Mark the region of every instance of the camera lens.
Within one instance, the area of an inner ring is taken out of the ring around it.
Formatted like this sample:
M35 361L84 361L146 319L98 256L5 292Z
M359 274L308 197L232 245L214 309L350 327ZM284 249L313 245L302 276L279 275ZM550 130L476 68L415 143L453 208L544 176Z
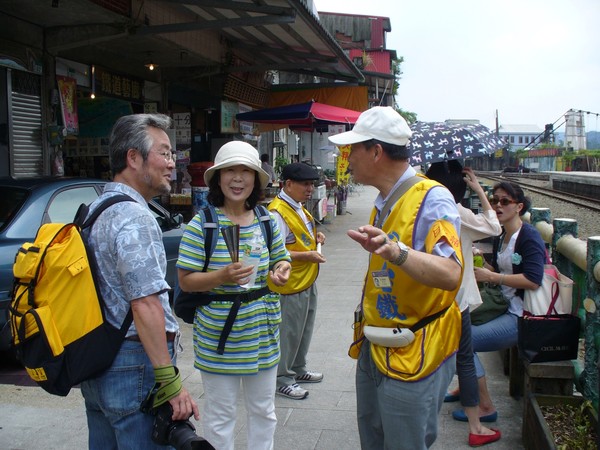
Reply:
M152 438L156 443L163 445L171 445L177 450L214 450L214 447L207 441L196 434L194 425L188 420L184 420L174 421L171 419L173 412L172 408L168 402L160 406L156 410L156 415L153 427Z
M174 421L170 426L168 431L169 435L168 440L169 444L178 450L208 450L213 449L212 445L208 441L196 435L194 426L188 421Z

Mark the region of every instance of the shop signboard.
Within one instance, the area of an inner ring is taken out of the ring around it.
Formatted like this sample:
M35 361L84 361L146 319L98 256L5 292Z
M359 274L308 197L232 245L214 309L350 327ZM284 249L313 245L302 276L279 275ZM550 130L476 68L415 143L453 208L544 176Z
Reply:
M338 147L339 155L337 156L336 171L336 183L339 185L347 185L349 182L350 175L348 172L348 159L350 152L351 147L348 145ZM338 124L328 125L328 132L330 137L341 133L346 131L346 126Z
M337 158L336 177L336 181L338 185L347 185L350 179L350 175L348 172L349 163L348 165L348 159L350 152L352 146L349 145L338 147L339 151L339 154Z
M128 75L117 74L96 66L94 80L96 97L103 95L114 97L138 103L143 103L143 94L144 80Z
M255 131L255 124L251 122L243 121L239 121L239 127L240 133L246 135L251 135L258 134ZM252 111L252 107L238 102L238 112L243 113Z
M63 123L67 133L67 135L77 135L79 132L79 126L76 89L77 89L76 79L64 76L56 75L61 107Z
M225 101L221 101L221 133L226 134L234 134L240 132L240 127L235 115L239 113L239 103L235 102Z
M181 146L188 147L191 145L191 112L186 112L184 113L173 113L173 120L175 127L176 132L176 136L177 148L180 148Z

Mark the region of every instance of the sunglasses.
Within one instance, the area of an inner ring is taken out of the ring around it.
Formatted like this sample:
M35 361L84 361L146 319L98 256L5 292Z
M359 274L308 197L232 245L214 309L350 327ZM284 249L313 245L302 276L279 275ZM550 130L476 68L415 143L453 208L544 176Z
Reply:
M493 196L489 198L491 205L495 205L499 204L502 206L506 206L510 204L518 203L517 201L507 198L509 197L504 197L500 198L496 196Z

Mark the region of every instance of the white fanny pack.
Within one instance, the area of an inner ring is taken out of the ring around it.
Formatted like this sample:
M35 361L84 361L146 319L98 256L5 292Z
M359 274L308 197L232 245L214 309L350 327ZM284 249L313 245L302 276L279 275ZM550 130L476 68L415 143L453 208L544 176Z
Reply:
M371 342L377 345L394 348L407 346L413 342L415 338L414 332L407 328L386 328L366 325L363 330L365 337Z
M443 315L451 307L449 306L441 310L420 320L410 328L390 327L380 327L365 325L363 329L364 335L371 343L385 347L396 348L404 347L409 345L414 341L415 337L414 333L425 326Z

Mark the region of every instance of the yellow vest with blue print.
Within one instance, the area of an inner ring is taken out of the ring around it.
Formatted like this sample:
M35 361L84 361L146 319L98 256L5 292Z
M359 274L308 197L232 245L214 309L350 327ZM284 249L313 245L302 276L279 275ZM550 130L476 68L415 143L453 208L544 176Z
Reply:
M300 217L292 206L283 199L276 197L268 206L269 210L278 212L285 221L291 232L295 235L296 239L294 243L285 244L288 251L295 251L302 252L316 250L316 241L308 229L302 218ZM319 264L311 262L292 260L291 264L292 268L289 280L284 286L275 286L268 278L268 285L271 290L278 293L286 295L301 292L309 288L315 281L318 275L319 269ZM303 207L304 214L306 214L308 220L312 222L314 231L316 234L316 227L312 215Z
M392 378L404 381L417 381L426 377L436 370L445 360L457 351L461 330L461 315L454 299L458 290L448 291L426 286L417 282L410 277L399 267L372 253L365 283L362 302L363 316L362 325L409 328L424 318L449 307L443 315L415 332L415 339L409 346L397 348L388 348L371 343L371 356L379 371ZM399 240L412 247L413 228L426 194L437 182L425 179L408 190L392 208L382 228L394 242ZM425 242L425 251L431 254L436 243L444 239L453 247L462 265L462 256L459 235L451 223L441 218L430 229ZM373 272L385 271L390 280L390 287L375 287ZM360 334L349 350L350 356L357 357L361 346L365 339ZM372 224L376 213L374 208L371 217Z

